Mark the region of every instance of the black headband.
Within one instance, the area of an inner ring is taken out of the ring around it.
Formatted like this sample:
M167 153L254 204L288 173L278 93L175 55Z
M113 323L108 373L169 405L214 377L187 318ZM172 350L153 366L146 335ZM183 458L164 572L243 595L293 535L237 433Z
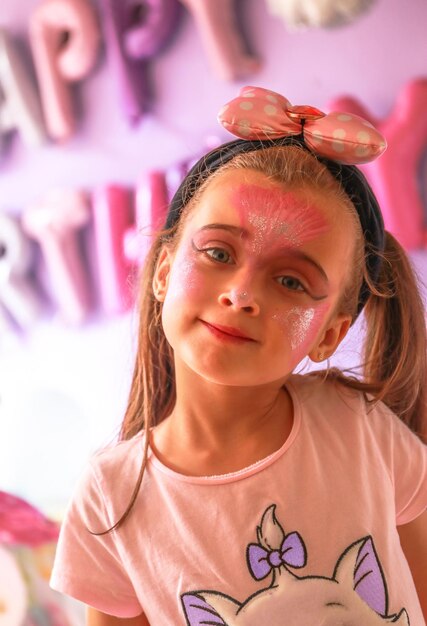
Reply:
M358 214L365 240L365 259L368 274L373 284L377 281L380 271L385 242L384 222L378 203L372 190L364 175L356 166L340 164L324 157L313 155L326 166L329 171L339 183L350 199ZM302 137L293 136L272 140L235 140L217 147L198 161L188 173L175 193L170 203L166 221L165 228L170 229L178 222L183 209L188 203L205 180L216 170L239 154L263 149L274 146L284 146L295 145L313 154L305 145ZM356 318L366 303L370 294L369 286L364 279L360 290Z

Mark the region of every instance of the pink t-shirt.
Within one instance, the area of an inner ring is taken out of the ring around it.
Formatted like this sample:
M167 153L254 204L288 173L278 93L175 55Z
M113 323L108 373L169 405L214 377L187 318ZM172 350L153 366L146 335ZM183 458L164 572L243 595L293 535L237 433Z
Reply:
M285 444L272 455L241 471L219 476L189 477L168 469L151 451L143 482L131 515L120 529L99 537L89 533L109 529L122 515L133 491L142 458L143 439L140 435L95 454L70 504L61 531L51 585L101 611L120 617L132 617L144 612L152 626L200 626L204 624L235 626L340 626L346 624L380 626L391 621L402 626L424 626L424 622L409 568L400 546L396 525L407 524L427 508L427 448L383 405L368 408L361 393L307 376L293 376L287 384L294 406L293 428Z

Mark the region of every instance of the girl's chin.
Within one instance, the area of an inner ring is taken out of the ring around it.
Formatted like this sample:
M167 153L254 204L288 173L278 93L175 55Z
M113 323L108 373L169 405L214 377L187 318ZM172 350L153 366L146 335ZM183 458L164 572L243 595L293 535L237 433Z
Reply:
M189 342L175 347L175 367L179 378L179 368L183 367L183 376L191 382L193 375L195 383L199 379L217 385L236 387L252 387L277 383L278 388L291 373L305 355L299 357L291 351L281 355L281 361L274 363L270 361L270 367L266 367L268 360L267 355L254 355L239 346L231 346L226 350L210 345L205 341L200 343Z
M287 377L292 373L292 369L289 367L279 373L272 372L270 376L259 368L251 372L246 369L237 372L235 368L227 372L219 371L214 368L203 367L187 364L187 366L193 373L196 379L201 379L202 382L209 383L213 385L227 387L243 387L247 388L264 386L277 384L278 389L282 386Z

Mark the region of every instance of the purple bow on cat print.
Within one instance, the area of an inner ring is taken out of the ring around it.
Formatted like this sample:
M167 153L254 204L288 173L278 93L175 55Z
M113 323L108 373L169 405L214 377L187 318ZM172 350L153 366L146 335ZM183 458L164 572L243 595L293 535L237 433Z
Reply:
M247 558L250 571L253 576L256 580L260 580L264 578L270 573L272 569L285 565L296 568L304 567L306 563L306 551L304 543L298 532L292 532L285 537L279 550L267 550L258 544L249 544L247 548Z

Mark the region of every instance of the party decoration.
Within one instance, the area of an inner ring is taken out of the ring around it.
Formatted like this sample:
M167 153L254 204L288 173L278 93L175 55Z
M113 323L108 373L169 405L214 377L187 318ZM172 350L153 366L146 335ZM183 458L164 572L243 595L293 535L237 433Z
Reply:
M59 525L48 519L39 511L24 500L0 490L0 626L81 626L84 622L84 605L50 589L49 582L59 530Z
M18 497L0 490L0 544L13 545L18 545L23 544L33 547L37 547L47 542L57 541L59 533L59 525L48 519L37 509L27 502Z
M0 91L2 95L0 102L0 143L1 135L15 130L20 133L24 142L31 146L40 145L46 138L41 107L35 86L11 36L4 28L0 28Z
M204 46L212 66L218 77L224 80L236 80L255 73L260 69L261 63L256 57L247 52L244 40L237 27L236 23L235 4L234 0L181 0L182 4L190 11L195 21L203 41Z
M49 134L53 139L61 141L69 138L75 130L75 115L69 83L81 80L88 75L96 62L100 40L99 26L92 5L86 0L42 0L30 17L30 40L41 94L44 113Z
M371 7L373 0L266 0L270 13L275 16L280 17L289 29L298 29L310 27L333 27L343 25L351 22L357 17Z
M133 198L130 189L116 185L108 185L99 188L94 191L92 198L93 221L98 265L98 276L102 305L105 312L114 314L126 312L132 304L132 288L130 278L133 267L132 263L126 258L124 247L125 234L133 224L134 218Z
M53 189L41 197L28 207L23 216L23 226L26 233L37 241L41 247L51 281L52 287L60 314L66 323L74 325L80 324L86 319L91 307L91 303L89 295L89 287L78 238L78 231L87 224L90 218L90 211L86 194L80 191L60 189Z
M334 100L329 104L333 107L342 107L351 112L369 118L387 138L388 148L382 158L363 167L371 183L380 203L384 217L386 228L396 236L404 247L411 249L425 247L427 240L427 233L424 202L422 196L422 188L426 189L427 181L419 181L419 170L427 148L427 79L417 79L407 84L403 89L388 117L377 121L358 100L350 97L343 97Z
M19 626L24 623L24 619L28 609L28 600L25 580L12 553L1 546L0 547L0 626Z
M105 31L108 43L108 50L116 75L123 108L126 118L133 124L137 123L150 105L150 98L147 75L148 61L164 47L175 29L178 17L178 0L146 0L143 4L134 0L102 0L103 12L105 23Z
M183 179L190 170L202 156L221 145L224 141L217 135L208 135L203 143L201 150L188 159L185 159L167 168L164 172L168 194L168 198L171 199L181 183Z
M168 192L168 199L172 198L182 181L185 176L191 168L191 163L195 163L198 159L191 159L191 161L185 160L171 166L167 168L165 172L165 176L166 184ZM201 154L198 156L202 156Z
M219 113L218 120L228 131L243 139L270 139L303 134L305 145L318 154L346 164L365 163L374 159L383 153L387 145L385 139L368 121L356 115L340 112L325 113L311 106L293 106L286 98L275 92L261 88L248 86L241 89L239 96L224 106Z
M42 310L41 301L28 276L32 260L31 248L30 243L22 231L17 219L0 212L0 303L21 328L28 329L40 315Z
M135 205L135 225L126 232L124 244L126 257L140 267L142 266L151 244L153 236L163 225L165 221L169 198L167 183L164 171L152 171L144 174L139 181L137 187Z

